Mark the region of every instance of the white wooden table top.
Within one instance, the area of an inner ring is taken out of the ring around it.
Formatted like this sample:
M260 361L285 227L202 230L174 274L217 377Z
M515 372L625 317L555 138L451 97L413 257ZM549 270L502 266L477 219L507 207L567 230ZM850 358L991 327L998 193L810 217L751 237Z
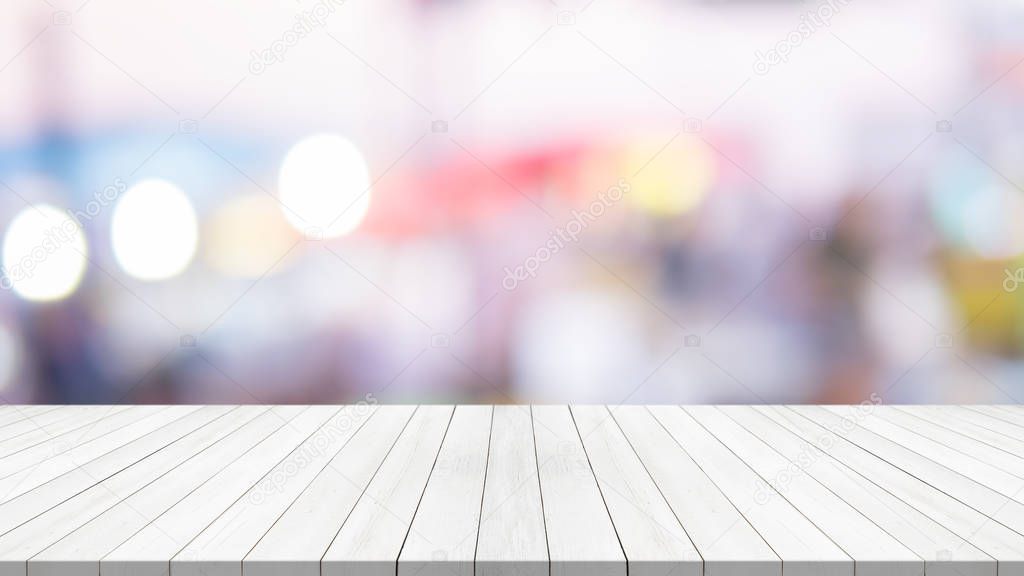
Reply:
M1024 408L1013 406L910 407L424 406L8 406L0 408L0 575L220 575L443 576L478 575L795 576L1024 576Z

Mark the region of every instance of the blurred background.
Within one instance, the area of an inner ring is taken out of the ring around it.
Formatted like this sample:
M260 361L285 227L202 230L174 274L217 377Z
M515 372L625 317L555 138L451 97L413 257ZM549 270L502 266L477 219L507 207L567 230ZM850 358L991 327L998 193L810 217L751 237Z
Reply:
M670 403L853 402L1010 403L1024 398L1024 86L1024 3L1006 0L822 0L759 2L660 0L295 0L144 3L121 0L13 0L0 9L0 231L3 235L0 301L0 398L6 402L112 403L321 402L533 402Z

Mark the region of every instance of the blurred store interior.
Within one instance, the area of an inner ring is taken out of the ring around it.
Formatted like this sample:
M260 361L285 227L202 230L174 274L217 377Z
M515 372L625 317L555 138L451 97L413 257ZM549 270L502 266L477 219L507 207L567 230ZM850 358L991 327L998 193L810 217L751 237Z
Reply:
M3 264L0 298L0 399L6 403L432 402L721 403L842 402L1007 403L1024 401L1024 124L1024 3L1014 1L826 0L755 2L663 0L299 0L142 3L125 0L15 0L0 7L0 222Z

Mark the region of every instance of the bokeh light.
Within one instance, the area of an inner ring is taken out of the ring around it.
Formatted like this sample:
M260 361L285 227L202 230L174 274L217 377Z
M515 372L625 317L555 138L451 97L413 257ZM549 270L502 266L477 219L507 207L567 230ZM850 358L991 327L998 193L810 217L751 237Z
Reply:
M179 274L187 268L195 252L198 241L198 227L196 215L191 203L185 194L173 184L162 180L153 179L142 181L131 187L119 201L113 214L111 226L111 240L115 257L118 263L125 272L138 279L150 281L170 278Z
M43 203L22 209L10 224L4 237L3 250L4 273L2 280L3 287L12 289L20 296L31 301L50 301L62 299L72 293L80 283L85 270L87 249L86 240L79 225L70 215L55 207Z
M683 214L697 208L714 182L715 168L711 154L704 142L688 140L674 143L659 152L659 147L654 145L633 147L626 153L621 173L634 175L633 189L630 196L634 204L651 215L667 217Z
M332 134L319 134L307 138L294 145L286 155L279 172L279 194L285 216L296 229L305 234L327 238L337 237L355 230L366 216L370 203L370 177L367 165L360 151L348 139Z
M278 267L274 266L295 242L295 234L283 217L277 204L270 196L263 194L250 194L230 199L212 215L204 229L204 259L213 269L230 276L253 278L276 271Z
M887 402L1024 402L1024 146L1024 65L1024 3L929 3L929 18L921 20L919 3L862 4L834 15L841 41L822 28L798 47L785 39L799 23L795 2L707 2L597 3L586 12L586 38L563 26L537 37L563 15L549 3L505 3L497 19L492 5L409 0L361 4L359 22L330 24L359 57L325 39L338 65L324 68L320 37L264 60L311 6L287 1L274 10L211 10L202 1L166 3L158 19L197 26L136 26L147 42L124 41L124 19L138 2L104 0L73 16L86 43L52 30L54 13L44 2L9 2L0 25L0 52L12 60L0 75L0 249L13 219L27 206L49 204L78 222L89 253L55 269L59 282L17 286L34 299L69 298L45 305L15 293L11 270L0 272L0 319L17 344L17 364L7 401L71 403L346 403L377 394L382 402L533 402L859 402L875 391ZM149 181L175 198L168 210ZM7 258L20 264L35 239ZM218 54L251 54L253 62Z

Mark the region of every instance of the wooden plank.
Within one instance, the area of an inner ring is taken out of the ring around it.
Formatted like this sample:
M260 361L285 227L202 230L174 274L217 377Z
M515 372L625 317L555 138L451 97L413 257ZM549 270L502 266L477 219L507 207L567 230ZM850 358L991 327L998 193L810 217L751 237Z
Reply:
M80 471L93 479L94 484L133 462L123 463L120 459L102 460L101 462L114 461L115 468L107 468L100 464L93 465L92 462L123 447L198 410L199 406L181 406L179 407L167 407L143 419L119 430L50 457L33 466L10 475L0 480L0 503L9 501L51 480L73 471Z
M858 437L867 444L871 442L869 433L827 411L821 412L822 424L803 414L804 410L791 407L758 409L777 422L815 445L826 446L829 454L862 476L906 502L995 559L999 576L1024 576L1024 536L946 493L942 490L882 458L848 438ZM953 550L940 550L936 557L943 559L952 554ZM908 458L921 457L910 452Z
M552 576L624 576L627 572L626 559L613 524L603 500L580 437L567 406L534 406L533 411L534 431L547 534Z
M384 406L376 408L372 416L278 519L266 534L244 559L242 567L246 576L295 575L319 575L321 559L345 521L347 517L414 413L415 406Z
M452 418L454 406L420 406L343 525L341 530L320 562L323 576L394 576L398 557Z
M87 416L68 418L52 425L47 430L39 429L19 436L11 440L32 439L42 437L42 441L15 451L0 460L0 469L7 471L11 474L33 467L53 456L58 455L98 439L128 425L160 412L166 407L156 406L142 406L127 410L118 410L99 420ZM76 427L81 426L81 429L74 429L61 434L57 433L65 424ZM92 410L94 416L102 416L102 411Z
M685 408L691 416L758 475L759 486L766 488L770 486L774 491L761 490L755 498L770 498L777 494L797 510L854 560L856 574L866 576L916 576L924 571L923 559L903 545L842 499L778 454L758 438L731 420L714 406Z
M1024 501L1024 480L996 467L981 459L901 426L895 424L877 415L880 409L876 409L872 414L858 421L859 426L920 455L931 461L963 475L983 485L1020 501ZM841 417L851 414L850 407L833 406L821 408Z
M956 432L1013 455L1024 454L1024 441L1002 433L988 426L984 415L956 406L952 406L939 408L931 406L916 406L911 409L904 407L893 407L900 411L920 419Z
M0 534L5 534L31 519L113 476L138 462L146 459L187 434L208 423L218 416L215 409L200 409L155 431L111 453L69 472L0 505Z
M303 407L243 407L239 410L245 422L204 450L198 452L193 457L129 495L39 554L29 562L29 570L47 571L70 576L98 576L101 559L228 466L232 465L301 412Z
M909 431L934 443L939 443L947 448L1006 473L1016 476L1018 480L1024 479L1024 458L1015 454L983 442L963 432L963 427L955 429L939 425L910 413L886 407L880 407L875 413L877 417Z
M83 414L81 418L65 418L47 427L35 427L23 433L11 436L3 433L0 429L0 469L13 472L18 470L10 468L6 458L15 453L46 443L48 451L52 453L62 451L70 447L95 438L95 436L83 440L79 437L97 422L124 412L137 412L139 407L117 406L103 412L95 410Z
M242 574L242 561L278 518L346 444L366 418L359 415L358 411L372 412L372 406L348 406L340 409L311 436L271 470L268 474L205 529L171 560L171 570L177 576L200 575L213 576Z
M971 545L907 503L867 480L828 455L824 448L832 443L827 441L820 446L811 443L749 406L722 406L719 410L790 462L786 476L778 475L780 482L793 475L804 474L815 479L925 561L925 572L930 576L996 576L996 566L994 559Z
M0 438L7 438L13 436L6 430L7 426L47 412L61 408L60 406L52 405L7 405L2 407L3 411L0 415Z
M31 415L19 419L15 422L0 429L0 439L7 441L14 440L31 433L41 433L48 438L56 435L52 430L59 429L60 425L69 423L73 425L92 415L96 417L102 417L102 412L90 406L63 406L35 415ZM7 470L5 466L0 468L8 473L16 470Z
M653 417L646 407L639 406L620 406L612 410L613 417L636 452L702 557L706 574L718 576L781 576L782 562L757 532L674 439Z
M973 406L964 406L963 409L972 411L989 420L988 426L999 432L1020 440L1024 440L1024 418L1009 414L1002 410L990 407L971 405Z
M62 406L58 407L0 407L0 424L22 411L46 416L43 430L17 415L7 421L16 435L5 437L0 426L0 485L16 495L0 499L0 576L229 576L450 576L583 576L914 576L923 570L927 576L1024 576L1024 494L1003 494L1024 482L1024 412L1017 407L707 407L487 406L303 407Z
M26 574L26 561L31 560L28 570L35 574L65 574L86 571L74 568L73 563L81 562L81 556L64 557L59 560L43 557L41 566L37 555L49 546L130 495L134 491L193 456L197 451L215 442L224 434L240 424L245 412L230 406L213 406L201 408L195 415L209 417L209 421L161 450L42 513L0 537L0 563L13 568L2 570L6 574ZM93 574L98 573L98 562L94 559L88 566Z
M628 573L633 576L700 576L702 572L702 560L693 544L605 406L574 406L571 411L582 439L584 447L613 523L620 538L627 561Z
M493 410L492 406L458 406L455 410L450 426L399 556L397 566L397 576L472 576L486 471Z
M255 484L284 457L313 433L325 421L338 410L334 406L312 406L305 409L265 439L255 448L231 463L104 557L100 563L101 574L108 576L161 576L167 573L171 559L236 500Z
M920 454L870 429L859 425L869 417L858 418L852 415L845 418L830 410L814 406L792 407L797 412L830 429L834 429L849 440L899 468L930 484L1016 531L1024 535L1024 505L1017 501L977 481L970 473L964 474Z
M760 485L756 474L681 408L668 406L651 407L652 413L750 522L783 561L783 575L835 575L852 576L854 568L853 560L816 527L771 488ZM757 498L758 489L763 490L767 498Z
M476 576L546 576L548 572L548 555L533 429L532 415L529 406L495 406L494 412L478 542L475 559Z

